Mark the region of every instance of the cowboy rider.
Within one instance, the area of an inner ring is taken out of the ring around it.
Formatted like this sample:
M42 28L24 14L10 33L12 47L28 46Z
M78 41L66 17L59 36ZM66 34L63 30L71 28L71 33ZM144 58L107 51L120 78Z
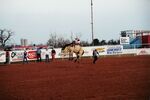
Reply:
M80 43L81 43L79 38L75 38L75 40L73 42L74 45L80 45Z

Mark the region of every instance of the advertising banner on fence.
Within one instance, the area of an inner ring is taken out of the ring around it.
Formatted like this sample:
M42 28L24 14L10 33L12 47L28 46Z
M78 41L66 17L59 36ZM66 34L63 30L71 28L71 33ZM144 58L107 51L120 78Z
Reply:
M10 54L10 61L13 62L23 61L24 51L23 50L21 51L11 51ZM33 60L37 60L37 56L36 52L38 51L34 50L28 50L27 53L27 58L29 61ZM60 49L55 49L56 53L55 57L57 58L61 58L62 57L61 54L61 49L59 48ZM44 61L46 54L46 49L41 49L41 57ZM51 58L51 51L52 49L47 50L49 51L49 58Z
M24 51L11 51L10 54L10 62L14 62L23 61L23 57Z
M146 55L150 55L150 49L146 48L142 49L129 49L129 50L127 49L123 50L123 46L121 45L112 45L108 46L95 46L87 47L83 47L84 52L83 57L92 57L93 50L96 49L99 53L99 55L113 55L128 54ZM16 62L23 61L24 52L23 50L21 51L10 51L10 61L12 62ZM35 60L37 59L37 55L35 50L28 50L27 53L27 57L29 61L31 60ZM56 50L55 48L56 53L55 58L68 58L69 56L67 53L64 57L64 55L61 51L61 48L57 48ZM5 51L1 51L0 54L0 62L5 62L6 60L6 53ZM41 56L43 60L45 59L46 49L41 49ZM47 50L49 51L49 56L51 59L51 49ZM73 56L74 57L76 57L75 53Z
M98 51L99 55L106 55L107 46L94 46L96 47L93 46L92 48L92 52L90 53L93 53L93 50L96 49Z
M97 49L96 50L98 51L99 55L106 55L106 46L94 46L90 47L83 47L84 52L83 57L87 57L92 56L93 52L93 50Z
M122 54L123 52L123 46L121 45L115 45L111 46L107 46L107 55L113 55Z
M35 50L29 50L31 51L27 51L28 56L27 54L28 61L29 60L36 60L37 59L37 55Z
M13 62L23 61L24 53L24 51L11 51L10 54L10 61ZM37 58L36 51L32 50L28 50L30 51L27 51L27 59L30 60L36 60Z
M106 55L106 48L108 47L104 46L99 47L95 48L99 53L99 55Z
M94 49L87 47L83 47L84 52L83 56L87 57L88 56L92 56L92 50Z
M0 51L0 60L1 64L2 62L6 62L6 52L4 51Z
M150 55L150 48L145 48L147 49L139 49L135 50L137 51L137 55Z

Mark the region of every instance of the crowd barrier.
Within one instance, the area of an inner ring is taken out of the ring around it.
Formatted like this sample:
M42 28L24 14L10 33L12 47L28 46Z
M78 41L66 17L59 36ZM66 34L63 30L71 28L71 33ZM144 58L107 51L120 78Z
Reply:
M110 45L106 46L95 46L87 47L83 47L84 51L83 57L91 57L92 55L93 50L96 49L99 53L100 56L115 55L126 55L130 54L139 55L150 55L150 48L130 49L123 49L123 46L121 45ZM9 51L9 58L10 62L16 62L23 61L23 56L24 52L23 50L21 51ZM36 54L36 50L27 50L28 58L29 61L36 60L37 58ZM56 52L56 53L55 57L58 58L67 58L70 56L68 55L63 56L63 53L61 53L61 48L54 48ZM0 63L6 62L6 52L4 51L0 51ZM44 59L45 59L45 56L46 52L45 54L46 49L41 49L41 58ZM50 59L51 58L51 54L49 54ZM49 49L49 52L51 52L51 49ZM75 53L73 56L75 57Z

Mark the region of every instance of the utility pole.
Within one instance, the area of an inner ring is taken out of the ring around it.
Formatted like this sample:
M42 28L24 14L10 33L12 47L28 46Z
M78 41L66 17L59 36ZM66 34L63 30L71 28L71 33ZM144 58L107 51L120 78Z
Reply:
M71 41L73 41L73 33L71 31Z
M91 0L91 27L92 39L92 45L94 45L94 41L93 43L94 37L93 24L93 0Z

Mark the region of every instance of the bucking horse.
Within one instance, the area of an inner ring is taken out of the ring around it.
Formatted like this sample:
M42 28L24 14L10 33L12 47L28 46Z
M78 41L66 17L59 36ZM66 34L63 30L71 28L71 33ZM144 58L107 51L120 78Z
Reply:
M75 43L69 43L71 44L66 44L66 45L62 47L62 52L63 56L67 56L65 55L69 54L69 60L73 60L73 53L75 53L76 57L74 61L74 62L78 62L79 64L79 59L81 58L84 53L84 52L83 48L79 45L73 44Z

